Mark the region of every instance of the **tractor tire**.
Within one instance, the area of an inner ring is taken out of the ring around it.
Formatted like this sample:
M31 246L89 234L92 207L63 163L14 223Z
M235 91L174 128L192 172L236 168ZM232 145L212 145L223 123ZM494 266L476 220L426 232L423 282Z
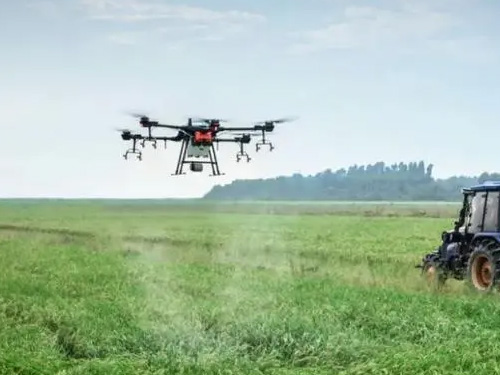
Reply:
M500 244L493 241L487 241L479 244L475 247L468 260L467 274L467 278L472 287L478 291L484 293L489 293L498 288L500 280Z
M424 262L422 269L422 275L426 282L428 286L434 289L441 289L444 285L446 281L447 277L445 273L440 267L438 262L434 260L430 259Z

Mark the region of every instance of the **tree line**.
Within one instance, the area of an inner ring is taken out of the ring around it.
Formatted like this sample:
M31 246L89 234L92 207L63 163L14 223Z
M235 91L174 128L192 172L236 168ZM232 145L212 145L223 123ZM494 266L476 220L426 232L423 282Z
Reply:
M461 188L477 184L489 180L500 180L500 173L483 173L479 176L455 176L444 179L436 179L432 177L433 164L426 165L421 161L407 163L403 162L387 165L383 162L361 166L355 165L333 171L329 169L314 175L305 176L300 174L266 179L237 180L227 185L218 185L211 189L203 198L212 200L326 200L363 201L455 201L461 199Z

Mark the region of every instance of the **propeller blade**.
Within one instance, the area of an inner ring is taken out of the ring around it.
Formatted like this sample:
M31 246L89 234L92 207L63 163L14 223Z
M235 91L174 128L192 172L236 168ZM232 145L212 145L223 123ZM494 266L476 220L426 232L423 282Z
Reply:
M271 120L261 121L256 123L256 125L276 124L291 122L297 119L297 117L284 117L286 118L282 118Z
M149 120L149 117L146 115L142 113L129 112L125 112L128 113L126 114L134 118L140 119L144 119Z
M290 117L288 118L283 118L272 121L275 123L280 123L291 122L297 119L295 118Z
M143 114L140 114L136 112L124 111L125 114L132 117L136 117L136 118L144 116Z
M224 122L228 122L229 121L225 119L211 118L207 118L203 117L193 116L194 117L190 117L193 122L200 122L209 123L212 121Z

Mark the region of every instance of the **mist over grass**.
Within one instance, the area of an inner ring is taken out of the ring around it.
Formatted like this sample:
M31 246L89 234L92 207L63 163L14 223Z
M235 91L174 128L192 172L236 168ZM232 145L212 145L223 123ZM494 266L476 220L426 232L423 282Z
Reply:
M498 373L500 310L498 296L479 296L469 292L461 282L451 282L439 293L424 286L414 265L438 244L441 231L451 227L454 209L442 207L448 214L428 215L428 206L391 206L374 214L367 205L349 211L312 213L308 207L283 204L275 215L250 205L234 207L225 212L217 205L189 208L172 206L83 204L0 205L0 374L43 374L361 374ZM424 212L415 216L414 209Z

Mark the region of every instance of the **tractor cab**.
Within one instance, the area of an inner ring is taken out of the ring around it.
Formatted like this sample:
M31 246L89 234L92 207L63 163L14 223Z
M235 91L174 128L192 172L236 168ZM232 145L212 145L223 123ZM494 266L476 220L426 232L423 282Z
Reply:
M477 290L490 290L496 282L500 282L500 181L489 181L462 190L463 195L462 206L457 220L453 229L442 233L442 244L433 252L426 255L419 266L427 277L442 284L446 279L451 277L461 280L465 278L469 279ZM497 258L499 263L497 268Z
M447 242L454 242L461 240L473 239L477 234L485 232L500 232L500 222L499 218L500 208L500 182L484 182L486 183L461 190L463 194L462 206L459 212L458 220L454 222L454 228L443 233L443 240Z
M464 233L471 235L475 235L484 232L500 232L499 210L500 200L500 181L495 181L484 183L467 189L463 189L464 198L462 210L464 211L464 219L462 224Z

